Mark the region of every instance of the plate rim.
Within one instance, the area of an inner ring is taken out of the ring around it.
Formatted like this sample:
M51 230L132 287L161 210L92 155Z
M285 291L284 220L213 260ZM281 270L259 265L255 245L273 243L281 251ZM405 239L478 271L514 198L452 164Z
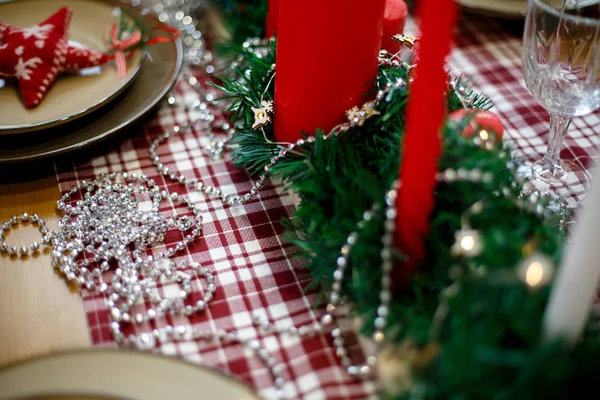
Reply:
M113 100L121 94L132 84L139 74L147 56L147 49L143 49L139 64L127 81L114 92L103 98L97 103L83 110L58 118L25 126L21 125L0 126L0 135L16 135L39 131L40 130L59 126L65 123L73 121L101 108L107 105ZM0 7L13 3L23 3L27 1L40 1L38 0L8 0L0 3ZM117 4L110 0L90 0L94 2L100 2L116 6Z
M142 118L159 103L172 88L177 84L180 73L183 67L183 63L184 57L181 36L179 38L171 42L174 46L176 55L173 72L169 78L170 83L164 87L154 99L148 103L146 107L130 118L116 125L96 136L80 142L75 143L69 146L45 151L38 153L19 156L12 156L8 155L4 157L0 156L0 164L36 162L70 152L76 151L96 143L100 142L117 133L127 126L133 124ZM121 4L116 0L102 0L115 4ZM158 21L157 17L153 15L144 15L150 17L156 21ZM21 135L0 135L0 136L11 137L19 136ZM132 7L122 3L123 6L132 9ZM13 2L19 0L9 0Z
M523 1L524 7L522 11L513 12L500 9L496 7L489 7L489 3L483 2L478 5L473 5L471 1L457 0L461 7L470 12L492 17L496 17L508 19L522 19L525 17L527 8L527 0Z
M109 355L114 354L119 356L126 355L142 358L150 358L158 361L178 364L224 378L231 379L245 388L258 399L260 398L258 391L248 382L229 371L203 363L194 363L176 355L169 355L147 351L143 351L127 348L110 348L88 347L90 348L67 349L55 351L48 353L35 355L13 361L9 363L0 365L0 375L10 370L38 362L65 357L83 357L98 354L102 354ZM50 395L73 395L68 393L53 393ZM111 399L111 397L103 395L104 398ZM89 395L94 396L91 392ZM15 400L22 398L18 397Z

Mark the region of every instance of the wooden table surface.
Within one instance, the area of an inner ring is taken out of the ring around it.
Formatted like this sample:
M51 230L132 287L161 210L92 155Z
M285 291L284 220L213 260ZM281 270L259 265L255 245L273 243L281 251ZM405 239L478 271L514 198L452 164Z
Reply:
M63 350L90 347L91 343L82 301L79 294L70 290L65 282L53 269L50 264L50 257L47 253L25 259L0 255L0 366L17 360ZM0 183L0 222L25 212L31 214L36 213L46 220L50 229L54 229L57 225L58 218L55 213L55 207L59 194L56 178L53 174L46 177L25 180L18 183ZM40 235L36 228L29 226L22 226L17 230L12 230L5 240L11 245L29 244L33 241L40 241ZM16 167L0 168L5 173Z

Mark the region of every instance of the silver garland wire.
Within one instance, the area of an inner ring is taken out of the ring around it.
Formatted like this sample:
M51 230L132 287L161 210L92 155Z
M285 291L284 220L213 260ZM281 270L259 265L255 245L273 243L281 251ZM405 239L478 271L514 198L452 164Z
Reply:
M167 342L196 341L208 343L239 344L250 350L269 369L276 391L272 398L285 398L283 371L286 365L279 365L257 339L241 339L235 330L201 330L185 325L164 324L166 316L189 316L206 311L218 286L212 271L192 262L175 262L170 259L202 235L202 212L187 196L161 191L153 180L141 174L122 172L101 175L97 178L70 189L57 201L57 209L61 217L57 231L50 231L42 218L35 214L15 216L0 225L0 253L16 258L37 254L45 247L50 249L52 265L62 273L66 280L89 292L103 295L111 318L111 333L118 344L143 350L158 351L156 346ZM303 338L326 332L332 336L336 355L349 375L361 379L374 379L378 362L378 354L386 340L385 330L391 297L392 247L396 213L395 202L400 183L396 180L381 203L375 203L363 216L340 250L325 313L318 322L300 326L283 326L255 316L253 323L262 335L288 335ZM167 104L196 112L197 118L182 126L175 126L155 139L149 149L150 160L160 173L188 190L196 191L207 197L221 200L227 207L249 202L262 189L273 167L297 147L313 145L313 137L284 145L265 168L248 193L240 196L223 193L221 189L184 176L166 166L157 153L158 147L172 137L195 131L203 131L208 140L203 152L214 160L223 157L236 128L216 117L227 109L227 102L216 102L214 93L205 90L193 73L192 68L201 68L209 75L217 70L198 25L199 20L189 15L206 5L203 1L170 0L166 1L146 1L132 0L131 4L144 12L154 12L160 20L181 29L185 52L184 79L202 98L187 102L179 102L174 94L167 95ZM364 228L376 215L383 212L385 217L381 256L381 280L380 303L373 323L375 351L358 364L353 363L337 320L345 317L341 287L349 262L349 257ZM41 240L22 247L11 246L5 242L5 234L23 224L31 224L39 228ZM485 181L491 178L480 170L468 171L462 169L439 172L439 182L470 181ZM161 202L181 202L188 210L187 215L166 218L159 211ZM178 229L184 239L163 251L158 251L169 229ZM350 115L349 122L334 129L330 135L336 135L360 123L367 116L355 113ZM267 51L267 41L250 38L243 46L258 55ZM530 210L541 214L548 211L538 205L536 193L532 193L531 201L515 200ZM176 296L160 295L159 286L176 284L180 290ZM202 289L203 297L192 304L188 299L194 285ZM477 235L466 226L457 233L457 243L467 235ZM152 203L149 210L142 210L140 200L146 197ZM382 53L381 63L386 64L398 62ZM406 82L400 81L386 89L389 91L404 87ZM375 102L383 101L387 91L379 91ZM237 67L235 63L220 72L226 74ZM508 195L512 192L507 188L503 194Z

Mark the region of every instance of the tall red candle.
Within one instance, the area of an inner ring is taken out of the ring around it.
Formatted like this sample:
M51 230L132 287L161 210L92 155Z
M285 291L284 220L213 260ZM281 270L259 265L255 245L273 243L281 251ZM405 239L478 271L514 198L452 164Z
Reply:
M276 140L280 142L293 142L302 137L301 130L312 136L318 127L327 132L345 119L345 112L354 106L361 105L372 88L377 74L385 0L306 0L298 1L280 1L277 40L274 131Z
M279 8L279 4L280 0L269 0L268 5L268 12L266 22L266 34L267 38L273 37L277 30L278 20Z
M418 4L421 23L421 38L418 59L407 108L404 149L400 170L401 185L397 199L396 246L409 256L409 260L399 271L402 278L413 272L418 263L424 259L424 242L429 230L429 218L434 206L434 192L439 159L442 147L440 131L446 116L446 106L447 74L445 70L445 58L450 53L453 31L457 17L457 6L454 0L420 0Z
M408 11L406 3L402 0L386 0L384 18L382 42L381 48L393 53L400 51L400 44L391 40L394 35L403 33Z

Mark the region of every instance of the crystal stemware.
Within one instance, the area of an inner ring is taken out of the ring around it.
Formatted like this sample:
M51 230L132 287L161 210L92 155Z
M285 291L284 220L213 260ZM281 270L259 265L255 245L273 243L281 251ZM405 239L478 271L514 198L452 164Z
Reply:
M523 42L523 70L527 87L539 104L550 112L550 137L547 150L543 157L531 165L531 181L541 192L545 192L560 200L565 200L558 193L551 191L552 187L564 185L567 180L568 175L580 171L577 178L587 188L587 174L574 162L560 159L560 153L572 118L589 114L600 107L600 49L599 51L600 6L598 1L578 0L529 0Z

